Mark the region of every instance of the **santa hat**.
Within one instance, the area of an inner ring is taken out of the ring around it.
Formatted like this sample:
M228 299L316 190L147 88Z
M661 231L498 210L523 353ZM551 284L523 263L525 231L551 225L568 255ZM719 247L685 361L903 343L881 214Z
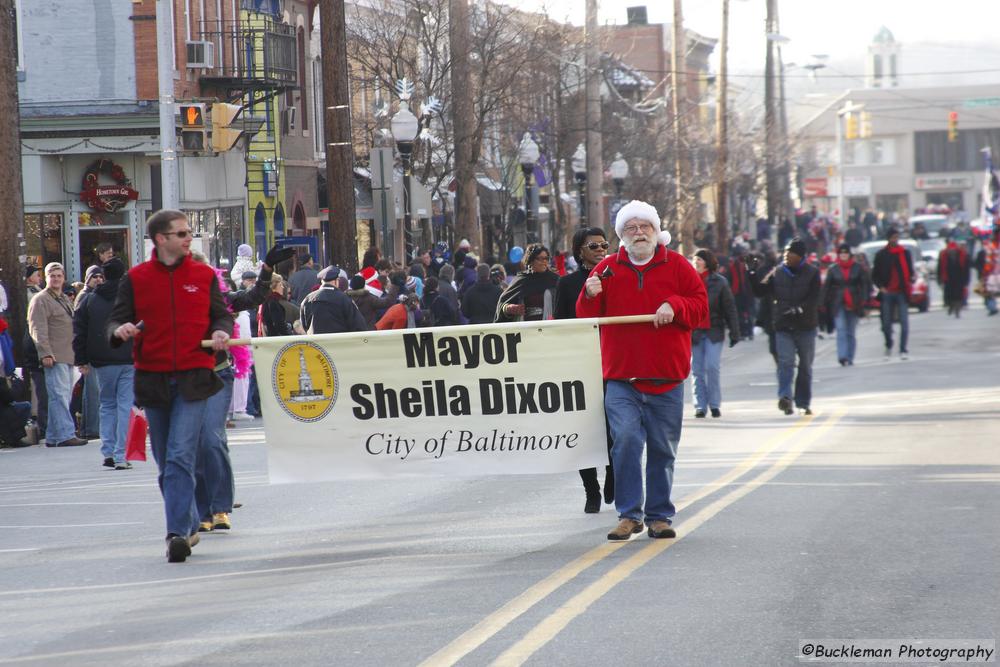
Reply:
M632 200L618 211L615 221L615 231L620 239L623 235L623 229L627 221L634 219L638 219L650 222L659 231L658 238L659 243L665 246L669 244L671 239L670 233L666 230L661 230L661 220L655 208L651 205L645 202L637 200Z
M358 274L365 280L365 288L375 296L377 297L381 297L383 293L379 279L378 273L374 267L366 267Z

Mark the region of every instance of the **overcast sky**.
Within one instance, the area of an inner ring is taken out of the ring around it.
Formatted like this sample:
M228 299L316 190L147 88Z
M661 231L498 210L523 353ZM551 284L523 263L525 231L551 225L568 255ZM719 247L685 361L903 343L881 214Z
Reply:
M1000 2L996 0L946 0L935 2L928 0L778 0L781 32L791 40L784 48L785 60L806 63L811 54L828 54L835 60L863 55L868 44L882 25L887 26L900 43L934 42L958 45L971 43L998 44L985 55L993 61L988 64L969 62L970 69L1000 65ZM734 70L763 70L765 0L730 0L731 63ZM672 0L599 0L601 23L626 23L626 7L646 4L651 24L672 22ZM721 0L684 0L685 26L709 37L718 37L721 30ZM527 10L546 10L550 16L583 25L586 0L503 0Z

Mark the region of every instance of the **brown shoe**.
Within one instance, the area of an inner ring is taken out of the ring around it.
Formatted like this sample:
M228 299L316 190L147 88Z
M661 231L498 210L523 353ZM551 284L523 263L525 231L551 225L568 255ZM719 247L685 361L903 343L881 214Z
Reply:
M615 529L608 533L607 539L614 541L622 541L630 539L631 535L641 533L644 527L642 522L626 518L622 518Z
M666 521L660 520L649 522L648 529L648 533L649 537L658 539L667 538L672 538L676 537L676 531L672 528L671 524Z

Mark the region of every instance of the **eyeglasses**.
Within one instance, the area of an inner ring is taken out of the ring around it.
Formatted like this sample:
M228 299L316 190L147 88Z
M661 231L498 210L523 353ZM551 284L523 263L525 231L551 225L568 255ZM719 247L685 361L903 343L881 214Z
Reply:
M647 233L653 231L654 229L653 225L649 224L643 224L641 225L627 225L623 227L623 232L627 234L634 234L640 232L645 232Z
M607 250L609 247L609 242L591 242L585 246L591 251L595 251L599 248Z
M161 232L162 235L167 236L176 235L180 239L185 239L193 233L189 230L181 230L174 232Z
M544 256L540 255L535 257L532 261L543 261L547 262L550 260L550 256L546 255Z

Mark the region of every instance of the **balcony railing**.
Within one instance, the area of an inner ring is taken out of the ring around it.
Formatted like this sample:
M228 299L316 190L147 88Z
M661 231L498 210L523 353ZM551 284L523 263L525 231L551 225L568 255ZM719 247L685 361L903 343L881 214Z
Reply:
M201 80L232 88L277 89L293 88L299 85L298 76L296 38L294 27L277 22L264 15L251 15L247 18L234 21L202 21L199 40L213 44L214 60L201 70Z

